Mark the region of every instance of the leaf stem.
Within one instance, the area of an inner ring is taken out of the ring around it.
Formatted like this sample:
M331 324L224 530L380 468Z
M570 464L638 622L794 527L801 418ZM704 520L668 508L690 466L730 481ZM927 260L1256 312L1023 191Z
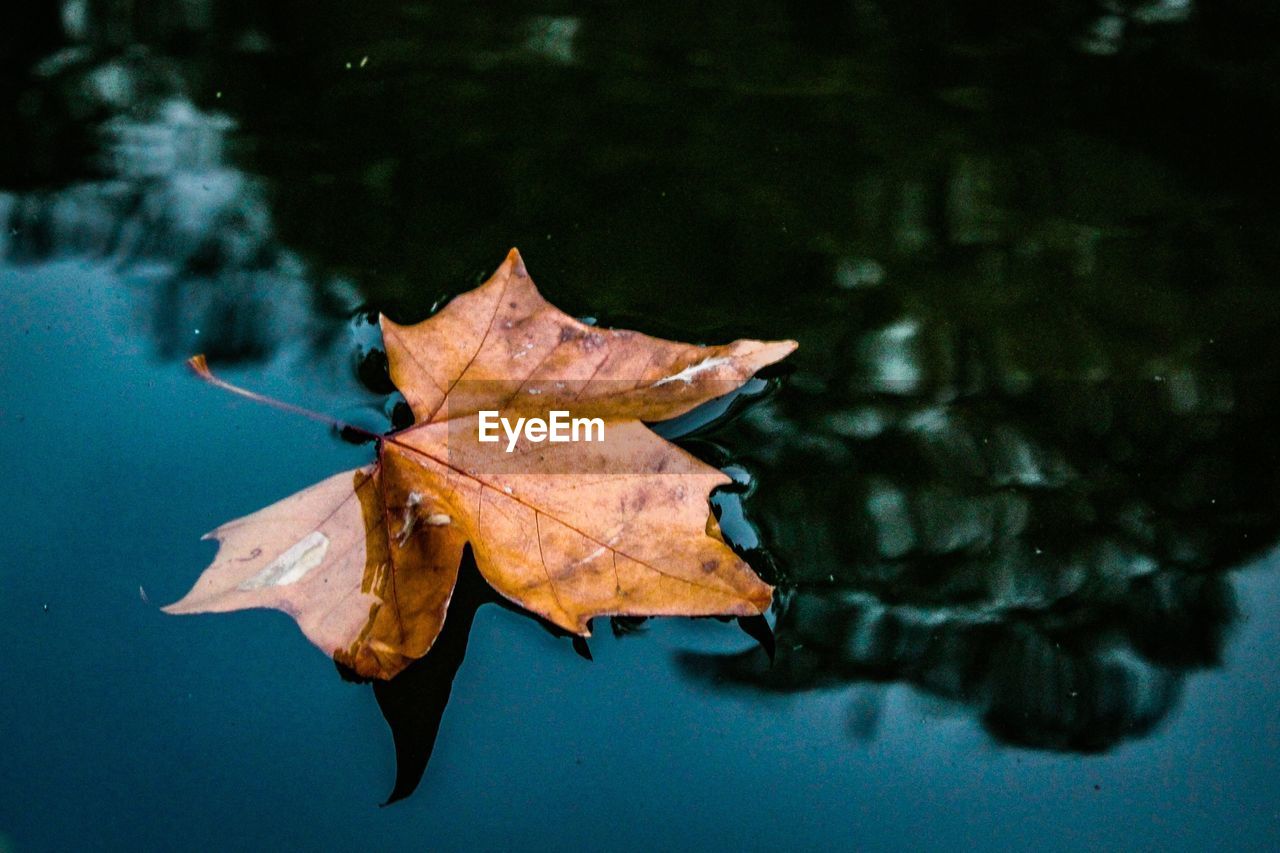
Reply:
M187 360L188 367L200 378L209 384L250 400L260 403L328 425L342 432L354 433L376 441L384 440L382 435L323 414L258 393L229 383L213 374L203 354L198 354Z

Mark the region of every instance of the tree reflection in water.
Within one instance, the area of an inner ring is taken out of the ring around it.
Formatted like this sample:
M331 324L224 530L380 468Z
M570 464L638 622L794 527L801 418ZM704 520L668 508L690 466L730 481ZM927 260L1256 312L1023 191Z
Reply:
M777 659L772 666L760 655L686 658L690 672L769 690L794 690L865 680L901 680L971 707L1001 740L1034 747L1095 751L1150 731L1172 709L1187 671L1216 664L1234 613L1228 570L1271 547L1276 535L1275 373L1275 297L1256 293L1243 311L1230 274L1187 275L1187 269L1229 270L1231 259L1259 255L1247 237L1235 241L1210 228L1096 235L1090 242L1052 241L1002 225L977 242L942 235L957 280L925 292L916 284L862 283L845 293L830 325L837 355L796 375L785 395L746 414L730 445L756 447L761 487L751 505L784 563ZM977 268L1019 269L997 291L977 286L953 259L968 256Z
M110 50L83 44L66 47L37 62L31 72L34 83L6 107L19 113L19 171L10 177L20 191L0 194L0 254L8 263L27 264L62 258L84 258L113 264L137 285L130 292L161 357L182 358L198 350L223 361L266 357L289 344L322 353L336 342L358 297L352 285L337 275L317 275L299 255L279 241L265 183L233 165L227 148L236 123L220 110L198 108L178 64L140 49Z

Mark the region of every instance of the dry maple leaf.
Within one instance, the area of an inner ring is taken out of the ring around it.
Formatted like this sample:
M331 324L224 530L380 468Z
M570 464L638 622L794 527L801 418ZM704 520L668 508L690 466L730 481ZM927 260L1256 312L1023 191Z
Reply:
M392 379L411 405L417 424L379 439L376 464L339 474L206 535L221 542L214 561L183 599L163 609L170 613L218 612L263 607L289 612L312 642L364 677L390 678L428 651L442 627L466 544L470 544L480 573L501 595L570 632L586 636L591 618L606 615L758 615L770 605L772 590L725 544L709 508L708 495L729 478L648 430L643 422L674 417L741 385L757 370L790 354L796 343L748 341L705 347L584 325L542 299L514 248L492 278L414 327L381 320ZM539 444L523 437L509 453L505 442L477 442L478 412L491 409L511 418L559 409L602 420L605 440ZM212 383L257 398L214 377L199 356L191 365Z

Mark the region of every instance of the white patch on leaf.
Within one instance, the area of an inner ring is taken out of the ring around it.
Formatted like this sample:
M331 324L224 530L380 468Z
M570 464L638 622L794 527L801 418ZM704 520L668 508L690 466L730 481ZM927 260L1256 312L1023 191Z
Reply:
M413 491L408 496L400 522L400 530L396 537L397 545L403 547L414 531L418 519L416 508L422 503L422 496L419 492Z
M720 356L722 357L708 357L697 363L687 367L675 374L661 378L653 383L651 387L655 387L674 382L682 382L687 385L691 384L693 380L702 374L713 370L732 361L730 357Z
M274 559L255 575L239 584L237 588L243 592L268 587L286 586L296 583L322 562L329 546L329 539L319 531L313 531Z

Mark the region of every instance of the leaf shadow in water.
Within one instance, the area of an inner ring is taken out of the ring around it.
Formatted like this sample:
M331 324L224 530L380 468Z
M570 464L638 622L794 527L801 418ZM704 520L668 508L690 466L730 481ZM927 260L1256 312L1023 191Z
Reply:
M412 795L421 783L433 752L455 679L463 663L476 613L484 604L494 604L534 621L554 636L571 639L575 653L588 662L593 659L586 639L569 634L553 624L506 601L484 580L477 567L471 549L467 545L443 629L429 652L390 681L372 681L373 694L392 735L396 760L395 784L382 806L391 805ZM769 661L775 656L773 630L763 616L736 619L738 626L757 643ZM618 637L633 633L643 619L610 619L614 636ZM348 681L365 682L352 671L337 663L340 675Z
M456 676L465 658L471 630L478 608L487 603L504 604L503 600L484 580L467 545L450 603L448 617L430 652L389 681L372 681L372 692L393 737L396 762L396 773L393 787L383 805L387 806L409 797L419 786L431 757ZM344 680L360 683L368 682L340 663L335 665Z

